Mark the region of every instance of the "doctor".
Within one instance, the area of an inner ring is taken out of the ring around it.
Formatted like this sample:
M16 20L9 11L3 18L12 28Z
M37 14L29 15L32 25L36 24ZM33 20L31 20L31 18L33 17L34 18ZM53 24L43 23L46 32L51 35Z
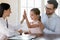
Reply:
M58 5L57 1L52 0L48 0L50 1L47 1L46 10L46 15L45 13L42 17L42 23L44 24L45 28L43 31L45 32L43 33L50 34L60 34L60 18L57 14L56 16L55 10L57 9Z
M8 37L14 36L15 35L19 35L19 32L16 32L20 30L15 31L17 30L12 30L12 26L10 30L8 27L8 23L6 18L9 17L11 12L10 5L6 3L1 3L0 6L0 33L6 35Z

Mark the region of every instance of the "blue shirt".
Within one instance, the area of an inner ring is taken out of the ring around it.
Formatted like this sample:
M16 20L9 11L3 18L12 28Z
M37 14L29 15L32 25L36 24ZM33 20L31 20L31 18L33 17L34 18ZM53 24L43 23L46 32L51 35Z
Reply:
M60 17L54 13L50 16L50 17L45 14L43 15L41 21L42 19L42 23L43 23L45 28L44 28L43 32L47 34L60 34Z

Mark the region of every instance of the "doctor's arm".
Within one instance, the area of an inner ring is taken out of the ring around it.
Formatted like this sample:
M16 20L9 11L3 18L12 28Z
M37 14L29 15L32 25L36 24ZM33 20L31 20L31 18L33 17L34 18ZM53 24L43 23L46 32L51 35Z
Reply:
M11 33L6 27L5 25L4 27L4 25L0 23L0 33L6 35L8 37L13 36L9 33Z

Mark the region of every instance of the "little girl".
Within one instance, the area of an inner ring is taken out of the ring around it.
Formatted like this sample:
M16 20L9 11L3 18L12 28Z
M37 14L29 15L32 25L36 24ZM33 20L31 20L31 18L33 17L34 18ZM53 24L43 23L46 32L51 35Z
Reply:
M42 34L42 32L44 28L44 27L41 21L40 10L37 8L33 8L32 10L31 8L30 15L30 16L33 21L31 22L29 22L27 16L26 15L26 11L24 11L23 19L22 22L21 22L22 24L23 20L26 20L27 25L29 29L29 33L32 34L37 35L37 36L41 34Z

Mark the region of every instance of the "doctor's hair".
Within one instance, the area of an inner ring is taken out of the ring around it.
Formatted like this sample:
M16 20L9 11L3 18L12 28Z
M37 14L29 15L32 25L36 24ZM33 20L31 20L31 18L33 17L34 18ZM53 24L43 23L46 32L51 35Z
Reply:
M47 3L49 4L53 4L54 5L54 9L58 7L58 2L55 0L48 0Z
M8 10L10 7L11 6L7 3L1 3L0 6L0 17L2 17L4 12L4 10Z
M34 8L30 10L34 12L34 14L38 15L39 19L37 20L41 21L40 10L38 8Z

